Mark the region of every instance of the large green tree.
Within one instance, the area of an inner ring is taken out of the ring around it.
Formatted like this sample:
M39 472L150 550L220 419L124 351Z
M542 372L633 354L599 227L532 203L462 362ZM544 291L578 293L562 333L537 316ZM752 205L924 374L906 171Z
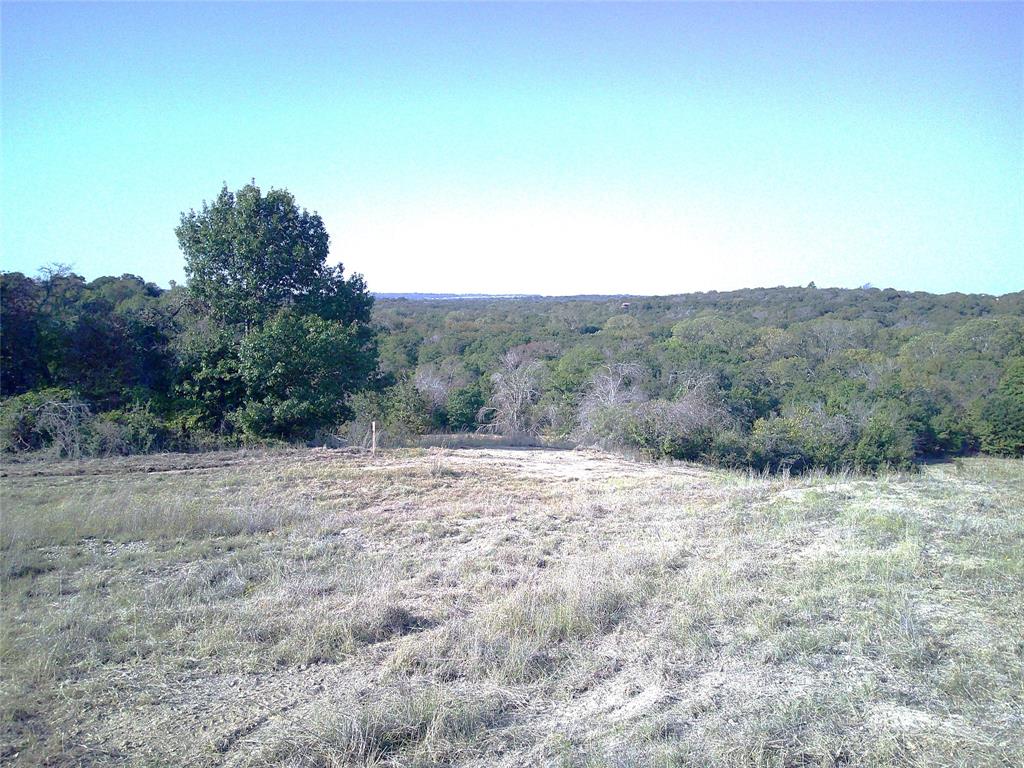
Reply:
M256 328L282 308L289 307L297 311L347 323L369 323L372 300L360 275L344 278L342 265L328 265L329 238L320 215L299 208L289 191L272 189L265 194L253 182L234 193L224 187L213 202L204 203L201 210L184 213L175 233L185 257L189 291L219 323Z
M265 194L253 182L235 193L224 187L215 200L183 214L176 233L186 261L187 283L195 318L192 331L180 344L185 371L182 391L190 395L211 426L222 428L240 427L257 436L306 437L348 415L345 402L350 394L364 386L376 367L376 349L370 325L372 298L359 274L346 278L341 265L328 265L329 239L321 217L298 206L289 191L272 189Z

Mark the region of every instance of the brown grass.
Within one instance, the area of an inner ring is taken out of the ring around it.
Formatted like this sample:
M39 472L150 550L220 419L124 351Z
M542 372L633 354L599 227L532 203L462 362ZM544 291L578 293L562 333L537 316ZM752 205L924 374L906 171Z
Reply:
M0 674L0 760L17 765L773 766L1021 765L1024 757L1024 463L976 458L881 478L824 475L782 480L683 465L658 467L594 453L490 447L465 450L434 448L383 452L376 457L322 450L7 466L2 480Z

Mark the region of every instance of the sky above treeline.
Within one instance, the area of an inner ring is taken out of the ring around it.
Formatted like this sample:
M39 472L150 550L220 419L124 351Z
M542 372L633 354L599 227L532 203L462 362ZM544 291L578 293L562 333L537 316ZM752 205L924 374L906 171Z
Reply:
M184 279L184 263L173 232L182 212L248 182L292 191L300 205L321 213L331 237L332 259L365 276L373 291L660 294L779 285L877 286L919 290L1002 293L1024 289L1024 3L654 4L3 3L2 12L2 269L31 273L51 262L68 263L87 278L132 272L163 285Z

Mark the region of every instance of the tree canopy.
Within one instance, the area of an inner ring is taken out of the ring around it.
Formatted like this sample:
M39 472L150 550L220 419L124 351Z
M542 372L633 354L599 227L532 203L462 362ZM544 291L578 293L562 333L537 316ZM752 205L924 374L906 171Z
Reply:
M272 189L265 196L253 182L234 194L225 186L212 203L204 203L200 211L183 212L176 234L185 259L185 269L190 293L219 324L258 327L283 307L346 323L368 323L372 300L360 275L345 280L342 265L328 265L329 238L320 215L299 208L289 191Z

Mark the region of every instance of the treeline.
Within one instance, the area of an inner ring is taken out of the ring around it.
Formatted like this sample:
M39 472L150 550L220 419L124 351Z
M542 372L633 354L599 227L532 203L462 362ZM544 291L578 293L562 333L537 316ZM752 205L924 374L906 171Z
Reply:
M373 319L380 334L380 369L397 382L362 407L397 431L481 428L504 432L542 433L606 447L635 449L647 455L771 469L907 467L922 459L980 452L1015 456L1024 454L1024 292L998 297L959 294L939 295L873 289L819 289L807 286L650 298L566 300L552 299L451 302L380 300Z
M376 420L383 440L430 432L487 430L505 434L543 435L663 457L799 472L810 467L906 467L920 459L982 452L1009 456L1024 454L1024 292L1000 297L806 288L783 288L638 299L378 300L374 309L360 282L340 290L304 292L305 309L298 313L295 299L220 297L196 266L188 285L162 289L131 274L88 281L63 269L32 276L2 274L2 330L3 448L8 451L48 448L69 455L200 449L257 440L305 440L340 434L358 441Z
M5 398L0 415L0 444L6 453L51 448L64 455L78 456L84 453L130 453L164 449L190 449L215 445L213 434L190 434L191 407L174 395L185 380L183 356L176 355L174 344L191 318L183 287L164 290L135 276L105 277L89 282L64 267L44 269L37 278L10 271L0 274L0 387Z
M183 214L176 233L185 258L187 285L164 290L132 274L87 281L63 267L50 268L35 277L10 272L0 275L0 388L5 399L0 410L0 449L7 453L47 449L64 456L203 449L241 443L311 439L351 418L350 395L370 385L376 372L376 340L370 325L372 301L360 276L345 277L340 266L327 265L328 237L320 216L299 208L287 190L262 191L252 183L234 194L225 187L213 201Z
M318 215L299 208L287 190L262 191L252 183L183 214L176 232L185 260L187 284L164 289L131 274L88 281L65 268L52 267L33 277L10 271L0 276L0 449L8 453L43 450L67 456L201 449L257 441L362 440L375 420L382 439L397 441L424 432L484 430L509 435L546 436L662 457L798 472L813 467L902 468L926 458L980 453L1024 455L1024 296L937 295L873 289L777 288L650 298L372 300L362 280L328 264L328 235Z

